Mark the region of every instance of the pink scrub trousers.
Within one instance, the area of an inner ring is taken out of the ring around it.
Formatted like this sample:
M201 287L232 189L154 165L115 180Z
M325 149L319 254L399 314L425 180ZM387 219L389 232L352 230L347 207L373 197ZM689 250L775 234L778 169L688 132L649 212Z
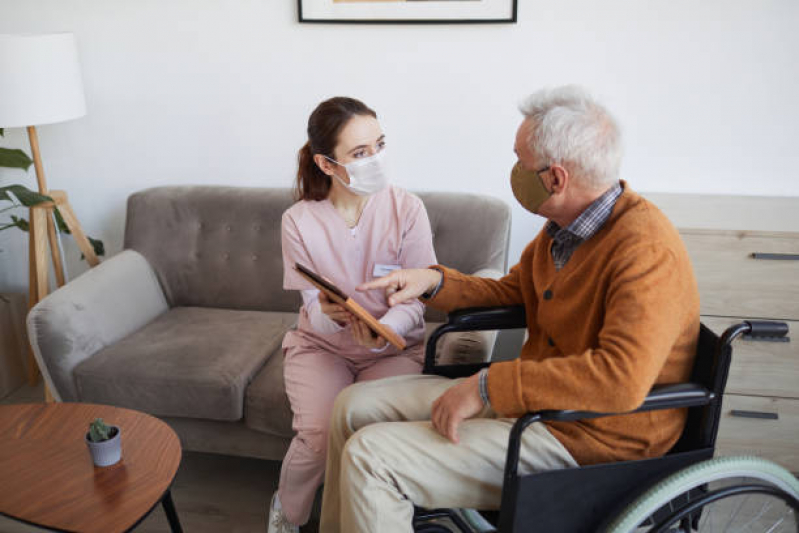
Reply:
M279 496L285 515L293 524L303 524L307 522L316 492L324 478L328 433L334 400L340 391L353 383L406 374L420 374L423 361L423 350L421 346L398 355L359 360L349 358L322 350L299 346L285 350L284 369L286 391L294 414L293 427L296 433L284 458L280 477Z

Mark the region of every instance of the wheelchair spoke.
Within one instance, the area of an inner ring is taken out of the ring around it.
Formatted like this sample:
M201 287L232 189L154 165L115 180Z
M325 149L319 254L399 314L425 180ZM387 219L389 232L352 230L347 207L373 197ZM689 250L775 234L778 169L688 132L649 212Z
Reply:
M726 525L725 524L724 530L728 529L731 524L732 524L739 514L741 509L745 506L749 499L751 495L747 495L744 499L741 505L737 506L734 514L730 518ZM738 483L742 485L744 481L743 478L739 478Z
M752 518L739 529L735 533L741 533L748 529L749 529L750 525L757 522L773 505L769 503L762 507L759 513Z
M775 529L776 528L780 526L784 521L784 518L781 518L778 522L767 531L764 533L774 533Z
M702 510L702 516L697 529L699 533L712 533L718 531L726 533L744 533L748 532L767 533L778 533L782 531L797 532L797 524L794 511L779 499L759 500L757 496L749 494L744 497L739 496L718 501L705 506Z

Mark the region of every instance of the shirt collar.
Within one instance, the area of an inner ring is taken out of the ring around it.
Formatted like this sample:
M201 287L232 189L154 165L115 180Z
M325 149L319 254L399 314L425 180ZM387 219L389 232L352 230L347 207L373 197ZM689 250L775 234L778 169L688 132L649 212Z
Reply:
M551 220L546 224L546 230L549 236L558 241L569 239L581 241L586 240L595 234L602 227L609 217L616 202L623 190L619 182L609 189L593 202L573 221L565 228L561 228L558 224Z

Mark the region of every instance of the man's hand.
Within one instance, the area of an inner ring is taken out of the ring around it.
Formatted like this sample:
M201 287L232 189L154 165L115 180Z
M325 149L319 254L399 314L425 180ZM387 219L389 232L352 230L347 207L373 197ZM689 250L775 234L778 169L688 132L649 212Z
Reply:
M350 323L353 337L359 345L363 346L370 349L380 349L386 346L387 342L384 338L374 333L364 322L357 318L353 317Z
M320 291L318 297L322 312L339 325L343 327L347 324L354 318L345 308L338 304L331 301L324 292Z
M358 286L357 290L363 292L378 289L384 289L389 306L394 306L416 298L427 292L434 290L443 275L440 271L433 269L406 269L402 270L396 270L385 276Z
M431 420L434 428L443 436L457 444L459 440L457 430L460 423L465 419L471 418L481 412L485 406L479 394L479 374L475 374L458 384L451 387L433 403Z

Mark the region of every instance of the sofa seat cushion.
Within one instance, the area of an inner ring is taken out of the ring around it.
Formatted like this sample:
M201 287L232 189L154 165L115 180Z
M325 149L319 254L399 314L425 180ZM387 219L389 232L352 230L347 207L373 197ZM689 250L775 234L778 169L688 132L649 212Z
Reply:
M80 401L113 405L135 409L159 416L184 417L231 421L242 419L245 390L254 376L281 344L284 334L296 321L296 314L192 307L177 307L169 310L142 328L118 342L99 351L76 367L75 376Z
M255 377L247 389L245 403L245 423L250 429L282 437L292 437L294 433L292 426L293 415L289 401L286 394L283 370L283 349L279 346Z

